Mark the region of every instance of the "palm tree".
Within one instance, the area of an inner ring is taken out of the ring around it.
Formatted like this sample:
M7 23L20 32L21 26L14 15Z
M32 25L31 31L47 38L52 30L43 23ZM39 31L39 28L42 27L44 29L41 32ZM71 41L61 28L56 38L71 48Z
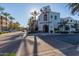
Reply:
M20 23L19 22L15 22L14 25L14 29L16 30L20 30Z
M68 6L70 8L72 16L73 15L78 14L79 16L79 3L69 3Z
M35 23L36 23L36 17L39 13L36 11L34 11L30 14L32 15L34 19L32 21L33 26L32 24L32 26L35 32L36 27L37 27Z
M3 19L2 15L4 8L0 6L0 26L1 24L0 28L1 26L1 31L3 31L3 21L2 17Z
M68 5L71 11L71 14L74 15L76 14L79 15L79 3L69 3ZM74 26L76 30L78 30L78 26L79 24L77 23L75 23Z
M11 15L9 13L5 12L3 14L6 18L6 30L8 30L8 22L7 24L8 21L8 17Z
M64 32L64 30L68 21L62 21L61 23L60 21L58 28L62 28Z
M75 22L74 27L76 30L77 32L78 30L78 23L76 23Z
M28 22L30 32L31 31L33 30L33 23L34 17L30 17L29 21Z
M9 18L11 21L10 22L9 29L13 29L13 20L16 19L11 16L9 16Z
M35 19L36 21L36 16L40 13L36 12L38 11L34 11L31 13Z

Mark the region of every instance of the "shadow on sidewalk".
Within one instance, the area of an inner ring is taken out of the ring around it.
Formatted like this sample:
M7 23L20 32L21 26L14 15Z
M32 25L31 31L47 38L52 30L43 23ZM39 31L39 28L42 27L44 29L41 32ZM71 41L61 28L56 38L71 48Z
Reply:
M8 42L0 45L0 53L8 53L15 52L16 53L18 49L21 42L21 37L19 40ZM13 38L9 38L15 40L16 38L17 37ZM1 47L2 46L4 47Z
M37 49L38 51L37 46L37 39L35 35L34 38L34 45L33 52L33 56L38 56L38 54Z
M25 56L29 56L29 54L27 44L27 40L25 38L22 40L24 44L23 47L24 45L24 54Z

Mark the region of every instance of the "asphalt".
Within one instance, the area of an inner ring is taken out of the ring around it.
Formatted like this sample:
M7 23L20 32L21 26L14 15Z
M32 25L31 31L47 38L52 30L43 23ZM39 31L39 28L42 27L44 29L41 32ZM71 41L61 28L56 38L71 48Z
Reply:
M14 52L12 53L16 53L18 49L23 38L22 35L24 34L20 32L15 32L17 33L12 33L8 35L7 34L1 37L0 35L0 43L1 41L0 48L0 55L10 53Z
M28 48L29 55L38 56L79 56L79 44L75 45L70 42L77 42L77 44L79 40L77 39L79 39L79 35L77 34L75 34L71 35L73 34L65 35L31 35L25 38L27 39L23 40L23 33L20 32L19 34L18 32L16 33L9 34L4 36L3 34L2 38L0 35L0 54L6 53L17 52L17 50L18 50L21 43L22 42L23 42L21 46L20 52L22 56L23 55L25 54L26 57L28 55L25 53ZM27 46L26 44L27 42Z

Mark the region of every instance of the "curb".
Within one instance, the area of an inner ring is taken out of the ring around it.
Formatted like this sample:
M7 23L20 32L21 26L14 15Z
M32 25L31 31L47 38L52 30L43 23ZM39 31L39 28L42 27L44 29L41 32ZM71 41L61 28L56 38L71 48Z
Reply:
M14 35L12 34L15 33L20 33L20 31L18 32L13 32L2 34L1 33L0 37L6 36L10 34Z

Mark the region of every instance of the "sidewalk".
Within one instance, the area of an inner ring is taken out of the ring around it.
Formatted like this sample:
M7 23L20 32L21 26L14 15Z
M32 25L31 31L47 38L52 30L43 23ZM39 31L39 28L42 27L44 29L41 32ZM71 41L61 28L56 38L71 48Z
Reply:
M28 50L30 56L36 55L41 56L64 56L64 54L57 49L53 47L52 47L39 38L37 37L36 36L36 41L34 40L34 36L29 36L25 39L27 40L27 46L28 44L27 48L28 47L27 51ZM20 47L22 47L18 50L20 50L19 54L20 53L19 55L23 55L22 51L23 52L24 52L23 45L23 41Z
M63 41L52 38L52 35L51 37L49 36L27 36L24 42L22 42L22 45L21 43L19 50L19 54L17 51L17 55L20 56L28 56L26 55L31 56L66 56L66 55L70 56L74 55L73 56L77 55L75 56L79 55L78 47L79 47L79 46L77 46L73 45ZM25 44L24 45L24 43L25 43ZM26 54L25 55L25 53L26 53Z
M18 34L20 34L22 32L20 31L16 32L12 32L3 34L0 35L0 39L1 38L13 35Z

